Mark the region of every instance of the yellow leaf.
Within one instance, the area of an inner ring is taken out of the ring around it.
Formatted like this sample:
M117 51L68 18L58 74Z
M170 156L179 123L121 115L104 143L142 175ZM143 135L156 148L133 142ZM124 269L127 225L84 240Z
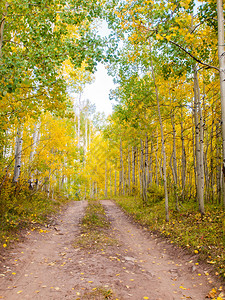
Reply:
M143 297L143 299L149 299L149 297Z
M3 244L4 249L6 246L7 248L7 244Z
M210 298L214 298L216 296L217 292L218 291L214 288L209 292L208 297Z

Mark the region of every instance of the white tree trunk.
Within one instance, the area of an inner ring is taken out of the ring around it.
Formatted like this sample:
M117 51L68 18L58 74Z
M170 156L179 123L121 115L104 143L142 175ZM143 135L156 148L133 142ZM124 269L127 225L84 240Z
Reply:
M124 178L124 174L123 159L123 154L122 145L122 141L120 138L120 173L119 186L119 190L120 196L123 192L123 188Z
M180 124L181 128L181 133L182 149L182 196L184 200L185 195L185 191L186 177L186 155L184 141L184 136L183 132L184 134L183 123L183 115L182 106L181 109L181 120Z
M199 205L199 209L202 215L203 213L204 215L204 166L203 153L204 155L203 146L203 118L201 108L200 96L198 78L197 73L196 66L194 66L194 109L195 131L195 139L196 161L197 183L197 193Z
M219 61L220 77L220 81L221 113L222 134L223 155L223 174L222 178L223 182L222 187L225 187L225 55L224 34L224 21L223 4L223 0L217 0L217 7L218 27L218 53ZM223 189L223 202L225 208L225 192Z
M174 112L172 112L171 115L171 120L173 131L173 146L172 157L173 163L172 161L172 166L171 166L173 170L172 170L174 182L174 190L176 202L176 210L179 211L178 200L178 194L177 189L178 179L177 164L176 147L176 130L174 120Z
M2 49L3 43L4 29L5 21L7 14L7 12L9 5L8 1L5 5L5 13L3 13L3 14L0 25L0 58L2 58Z
M145 148L145 176L146 184L145 182L146 188L146 198L147 196L147 190L149 183L149 157L148 136L146 132Z
M156 183L157 187L159 185L158 170L158 159L157 155L158 151L158 129L156 133L157 135L157 145L155 153L155 169Z
M131 192L131 167L130 152L130 146L128 146L128 192L129 196Z
M77 143L79 149L80 147L80 126L81 120L80 122L81 112L81 91L79 96L78 103L78 120L77 129L77 133L78 145Z
M117 180L116 175L117 171L115 169L115 180L114 193L115 197L117 194Z
M36 150L39 139L39 131L40 125L38 121L35 125L34 131L32 137L33 137L33 141L32 148L31 150L29 160L31 164L34 158L35 153L36 155Z
M85 146L84 153L86 154L87 153L88 143L88 120L86 116L85 125Z
M107 160L105 160L105 198L107 198L107 193L108 195L107 191L108 185L107 170Z
M151 56L151 66L152 76L155 88L155 92L156 96L158 113L159 120L161 133L162 152L163 158L163 167L162 165L163 173L164 188L165 198L165 206L166 220L168 223L169 219L169 213L168 198L167 179L166 160L165 141L164 137L164 133L162 119L161 114L159 97L158 93L158 89L155 78L153 63L152 58ZM151 52L151 43L150 45L150 54Z
M23 131L23 126L20 126L17 130L16 140L15 147L15 161L14 170L13 183L16 183L18 180L20 175L21 165L22 147L23 139L22 141Z
M135 158L136 153L135 151L135 147L132 147L132 193L135 189L135 184L136 186L135 179L135 164L136 166L135 162L136 156Z
M151 140L151 150L149 162L149 182L151 186L152 184L153 178L152 174L153 170L152 166L153 162L152 156L153 152L153 143Z

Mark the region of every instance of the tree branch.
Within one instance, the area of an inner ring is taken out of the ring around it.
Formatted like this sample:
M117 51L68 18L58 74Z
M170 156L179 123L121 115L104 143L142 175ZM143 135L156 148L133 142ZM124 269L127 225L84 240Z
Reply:
M194 56L188 51L186 49L175 42L171 40L168 41L165 37L164 39L167 41L172 44L176 46L187 54L197 62L201 64L202 65L206 66L208 68L214 69L218 71L220 71L218 67L213 66L203 62Z

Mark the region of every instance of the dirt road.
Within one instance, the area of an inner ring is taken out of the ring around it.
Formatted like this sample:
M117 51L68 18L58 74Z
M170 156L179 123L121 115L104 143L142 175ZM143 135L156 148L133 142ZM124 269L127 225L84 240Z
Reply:
M41 228L26 232L25 240L6 252L1 265L0 276L0 298L9 300L38 299L42 300L55 299L104 299L102 298L94 298L90 295L99 288L106 292L112 290L114 294L114 299L126 300L139 300L143 299L158 300L188 299L203 300L216 284L209 274L209 270L203 265L197 265L196 257L190 257L166 242L151 235L149 231L139 227L131 222L127 216L112 202L105 199L102 203L111 222L112 227L110 231L118 242L113 246L109 246L102 249L89 251L74 247L74 241L80 235L79 222L83 215L87 203L83 201L71 203L63 213L57 217L56 223L48 228Z

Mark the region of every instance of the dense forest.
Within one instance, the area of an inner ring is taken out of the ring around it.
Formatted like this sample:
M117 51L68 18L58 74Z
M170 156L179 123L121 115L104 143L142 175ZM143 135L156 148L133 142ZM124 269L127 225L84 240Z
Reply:
M139 220L144 215L144 222L159 223L161 232L168 236L176 223L183 223L182 232L190 221L202 228L196 240L197 251L207 252L214 245L215 259L220 265L220 274L225 274L224 262L225 230L224 212L225 202L225 80L224 5L222 0L192 1L135 0L88 1L68 0L30 0L8 1L2 0L0 10L1 19L0 28L0 141L1 145L0 160L0 216L2 227L1 241L5 248L10 238L9 231L31 221L39 221L47 213L46 206L66 197L71 199L104 198L124 199L122 205L133 212ZM82 97L85 87L93 81L97 63L105 64L115 83L115 88L109 96L116 102L111 116L105 118L96 112L93 104ZM107 22L110 34L103 38L97 33L102 21ZM207 251L207 236L212 227L214 238ZM186 246L192 246L187 237L181 242ZM151 221L146 219L154 212Z

